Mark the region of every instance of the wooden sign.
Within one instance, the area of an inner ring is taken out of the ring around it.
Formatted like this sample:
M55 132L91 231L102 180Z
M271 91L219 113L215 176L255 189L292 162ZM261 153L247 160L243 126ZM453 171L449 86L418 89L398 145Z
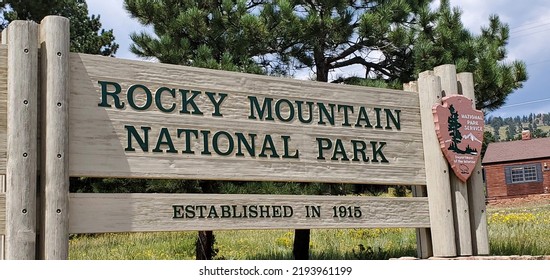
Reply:
M433 109L435 126L440 145L444 154L455 174L461 181L466 182L471 175L480 156L482 146L484 126L484 117L481 111L473 109L473 101L463 96L456 95L443 98L443 105L436 105Z
M71 69L69 127L70 176L148 178L326 182L421 185L425 183L418 93L334 84L186 67L81 54L71 54L70 61Z
M253 195L180 194L89 194L75 193L70 195L70 216L69 233L136 232L197 230L256 229L332 228L372 228L391 227L426 228L430 226L428 202L427 198L389 198L354 196Z

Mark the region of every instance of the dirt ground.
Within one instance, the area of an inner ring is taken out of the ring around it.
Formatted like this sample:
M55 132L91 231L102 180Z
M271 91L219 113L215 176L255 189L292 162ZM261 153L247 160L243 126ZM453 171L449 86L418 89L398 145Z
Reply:
M488 201L487 208L500 208L521 207L525 207L541 205L546 205L550 204L550 194L540 194L536 195L532 195L520 197L503 199L493 200Z

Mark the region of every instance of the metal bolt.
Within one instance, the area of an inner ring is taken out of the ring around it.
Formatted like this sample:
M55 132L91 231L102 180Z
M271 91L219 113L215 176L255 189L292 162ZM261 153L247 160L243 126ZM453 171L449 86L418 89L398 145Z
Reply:
M61 158L63 156L61 154L57 154L57 158Z
M29 49L26 49L25 47L24 52L25 53L29 53Z
M29 155L27 153L23 153L23 157L27 157Z
M62 105L61 101L60 103L59 101L57 104L58 107L61 107Z
M62 212L61 209L57 209L56 212L58 214L60 214Z
M26 105L29 103L28 100L24 100L23 103Z
M61 52L57 52L57 56L61 56L62 55Z
M27 212L27 209L23 209L22 212L24 214L28 213Z

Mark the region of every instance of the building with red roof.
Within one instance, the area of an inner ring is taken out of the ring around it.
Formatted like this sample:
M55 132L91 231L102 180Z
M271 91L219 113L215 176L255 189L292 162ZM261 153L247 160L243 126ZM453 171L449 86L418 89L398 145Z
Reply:
M535 194L539 194L550 193L550 138L541 138L531 139L529 132L522 132L522 140L505 142L490 143L488 146L482 162L484 168L486 180L487 196L488 200L512 197L517 197Z

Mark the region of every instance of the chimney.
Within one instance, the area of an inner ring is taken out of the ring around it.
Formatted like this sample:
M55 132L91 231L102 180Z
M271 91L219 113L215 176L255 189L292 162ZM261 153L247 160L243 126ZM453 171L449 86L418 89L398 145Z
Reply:
M522 133L522 140L531 140L531 134L530 130L523 130Z

